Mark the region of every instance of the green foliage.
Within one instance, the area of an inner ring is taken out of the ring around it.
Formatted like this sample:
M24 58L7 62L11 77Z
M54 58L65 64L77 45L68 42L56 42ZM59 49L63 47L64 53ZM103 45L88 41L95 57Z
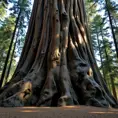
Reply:
M1 75L4 65L5 61L8 51L9 45L11 41L11 38L13 34L16 25L16 30L14 39L12 46L13 46L15 42L16 42L17 45L15 47L15 52L13 57L11 57L12 53L13 47L10 53L10 57L7 66L8 66L6 72L8 73L9 70L8 69L10 65L10 63L12 63L10 69L10 75L8 79L8 82L11 77L14 71L16 66L16 62L15 58L19 56L21 52L22 48L23 47L26 33L26 29L28 25L29 17L30 19L31 8L31 4L30 0L10 0L7 2L9 3L5 2L6 6L8 4L9 7L6 7L3 6L3 1L1 2L0 3L3 7L2 9L0 6L0 13L4 15L0 17L2 19L2 23L0 23L0 55L0 73ZM9 11L9 16L8 14L3 14L5 13L5 11ZM19 17L19 19L17 25L16 24L17 17ZM10 62L10 58L12 58L12 62ZM7 9L9 8L9 10ZM16 41L17 40L17 43Z
M1 0L0 3L0 25L1 25L7 13L7 2L6 2L3 0Z
M5 60L9 46L11 37L14 29L15 22L15 18L11 16L7 18L6 17L1 27L0 28L0 72L1 74L4 64Z
M88 15L89 28L90 30L93 47L97 62L98 62L99 69L100 69L105 80L110 90L112 90L112 84L115 84L117 87L118 89L118 60L116 57L116 55L114 47L114 43L112 39L111 28L109 21L108 14L106 7L106 2L102 0L86 0L87 11L90 11L86 14ZM108 8L111 14L113 25L114 31L117 38L118 36L118 21L117 17L118 13L117 10L118 5L113 1L112 0L108 0ZM113 81L110 80L113 79ZM113 82L115 83L110 83Z
M18 2L15 1L17 0L14 0L14 4L12 8L11 7L12 12L11 15L16 15L17 17L17 15L20 11L20 16L17 28L19 30L19 34L17 44L17 54L20 55L20 53L21 53L25 38L26 32L26 31L30 17L31 11L31 1L29 0L18 0Z

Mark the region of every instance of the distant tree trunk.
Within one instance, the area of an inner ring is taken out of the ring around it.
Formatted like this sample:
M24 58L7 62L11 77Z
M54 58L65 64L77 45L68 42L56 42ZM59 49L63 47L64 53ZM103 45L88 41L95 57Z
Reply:
M108 69L111 82L112 90L112 92L116 100L117 100L117 96L115 87L114 82L114 78L112 76L111 72L112 72L111 68L109 64L109 60L108 55L106 49L105 50L106 59L108 63L107 62L108 66L107 64Z
M117 102L111 94L108 89L104 81L103 80L95 61L95 56L94 58L90 39L88 35L87 25L83 0L35 0L27 34L26 40L20 60L16 70L11 81L6 86L1 89L0 100L0 105L3 106L55 106L76 105L80 104L96 106L101 107L107 107L110 105L114 107L117 105Z
M104 53L105 53L105 57L107 57L106 54L106 47L104 39L103 32L102 28L100 28L101 35L103 43ZM106 81L107 84L110 90L111 86L110 88L110 82L108 81ZM106 79L106 73L104 71L104 76ZM107 60L107 59L108 58L104 59Z
M111 67L110 67L109 63L109 59L108 54L106 48L105 44L106 46L104 39L103 34L101 29L102 41L103 39L104 50L106 58L108 70L110 79L111 80L112 92L116 100L117 100L116 87L115 89L114 79L111 73L112 73Z
M0 89L2 87L3 83L5 81L4 78L5 80L5 75L8 62L9 61L10 53L11 52L14 39L17 28L19 20L21 13L21 11L20 11L16 20L16 22L15 26L11 40L9 48L5 62L4 66L1 77L0 82Z
M112 36L114 41L116 51L117 59L118 57L118 46L117 41L114 30L113 25L111 14L109 9L110 1L109 0L105 0L106 2L106 9L108 13L109 20L111 29Z
M103 76L103 77L106 83L105 77L105 74L103 65L102 54L100 45L102 45L100 43L98 31L96 31L97 39L98 47L100 58L101 65Z
M19 34L19 28L15 39L15 40L12 53L11 52L11 57L10 61L6 75L6 79L4 80L6 80L5 85L7 83L10 72L12 64L15 51L17 41Z

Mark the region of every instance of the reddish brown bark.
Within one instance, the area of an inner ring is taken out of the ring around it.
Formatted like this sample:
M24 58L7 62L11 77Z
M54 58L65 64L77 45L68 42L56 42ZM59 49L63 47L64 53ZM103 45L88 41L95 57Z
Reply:
M2 101L0 104L2 106L47 106L55 106L76 105L80 104L96 106L102 107L115 106L117 105L117 101L116 101L108 90L105 83L102 78L95 61L92 50L91 46L91 42L88 33L87 29L87 25L83 0L35 0L31 18L23 51L18 66L10 83L5 87L1 89L0 100Z

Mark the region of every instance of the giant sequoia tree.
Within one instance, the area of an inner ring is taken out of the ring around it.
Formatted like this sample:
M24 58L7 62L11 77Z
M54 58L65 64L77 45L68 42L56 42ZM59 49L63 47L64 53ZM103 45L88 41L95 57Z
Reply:
M0 90L0 106L54 106L75 105L79 105L79 104L96 106L103 107L107 107L110 105L114 107L117 105L117 102L108 90L104 81L102 78L97 66L95 60L92 49L91 42L88 32L85 12L84 5L84 0L35 0L31 17L27 34L25 43L18 66L10 82Z

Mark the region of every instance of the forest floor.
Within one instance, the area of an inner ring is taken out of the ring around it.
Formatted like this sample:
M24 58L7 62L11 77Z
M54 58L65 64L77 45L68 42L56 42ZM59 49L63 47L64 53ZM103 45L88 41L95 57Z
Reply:
M8 108L0 108L0 118L118 118L118 109L108 108L109 109L105 108L99 108L87 106L72 106L68 107L24 107Z

